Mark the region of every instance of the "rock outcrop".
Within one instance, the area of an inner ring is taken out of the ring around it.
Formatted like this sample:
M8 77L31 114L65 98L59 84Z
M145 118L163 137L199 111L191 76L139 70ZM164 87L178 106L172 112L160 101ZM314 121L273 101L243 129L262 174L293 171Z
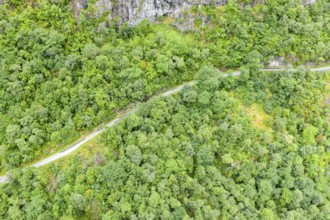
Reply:
M119 23L126 22L131 25L134 25L140 22L144 19L146 19L150 21L154 21L160 17L165 16L169 16L173 18L182 18L190 13L186 13L192 6L213 5L218 6L226 4L228 0L99 0L95 3L96 9L96 13L100 15L100 14L109 13L109 19L118 21ZM88 0L71 0L72 5L74 9L76 16L82 8L88 7Z
M75 17L78 18L79 16L80 11L87 8L88 7L87 0L71 0L71 4L73 11Z
M105 13L109 14L109 20L114 20L120 23L126 22L131 25L139 24L144 18L150 21L154 21L161 17L166 16L183 21L180 28L183 29L193 29L195 17L190 14L189 11L192 6L196 6L196 7L212 5L217 6L225 5L229 0L97 0L94 5L96 10L96 16L101 15ZM91 6L88 0L70 0L75 16L78 20L80 11ZM317 0L303 0L305 1L304 5L309 5L315 3ZM0 5L9 2L11 0L0 0ZM208 20L204 17L200 17L201 21Z

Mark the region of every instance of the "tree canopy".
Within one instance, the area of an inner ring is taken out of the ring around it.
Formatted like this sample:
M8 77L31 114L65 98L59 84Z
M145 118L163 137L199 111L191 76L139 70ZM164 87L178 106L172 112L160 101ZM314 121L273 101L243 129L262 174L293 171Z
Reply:
M0 189L0 215L5 219L13 219L17 216L24 216L28 219L45 218L54 219L146 219L150 218L175 219L327 219L330 214L329 181L329 157L328 153L330 129L330 106L325 102L330 92L327 83L330 79L329 73L312 73L302 69L295 72L253 72L245 78L224 78L219 71L211 67L202 67L196 78L199 80L196 86L184 88L179 94L167 97L157 97L144 104L134 113L106 131L97 145L106 148L108 153L103 155L105 162L100 165L95 159L77 155L51 165L46 169L28 169L23 172L18 170L10 174L10 182ZM227 81L232 81L229 88Z

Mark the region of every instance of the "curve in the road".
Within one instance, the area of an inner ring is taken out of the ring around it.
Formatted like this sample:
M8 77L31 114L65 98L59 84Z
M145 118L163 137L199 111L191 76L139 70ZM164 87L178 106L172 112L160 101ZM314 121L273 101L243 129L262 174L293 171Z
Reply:
M61 158L70 154L84 144L98 135L104 132L107 127L111 127L123 119L136 111L136 108L132 108L129 112L123 113L119 115L113 120L104 126L105 127L100 128L72 145L64 150L49 157L43 160L32 165L34 167L39 167L45 165ZM184 87L187 86L191 86L195 84L195 80L190 82L184 83L178 86L160 94L161 96L165 97L170 95L179 91ZM330 66L325 66L327 67L312 68L311 71L314 72L326 71L330 70ZM8 180L7 176L0 176L0 183L4 183ZM281 71L285 69L283 69L262 69L262 71ZM241 72L238 71L230 73L230 75L235 76L240 76ZM222 76L227 77L228 75L229 74L225 74Z

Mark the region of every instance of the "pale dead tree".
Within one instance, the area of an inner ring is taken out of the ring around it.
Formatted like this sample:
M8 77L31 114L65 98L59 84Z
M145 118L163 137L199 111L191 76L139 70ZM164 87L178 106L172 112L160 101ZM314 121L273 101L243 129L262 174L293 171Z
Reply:
M104 165L105 164L105 160L104 157L103 157L98 153L97 152L94 156L94 164L98 166Z

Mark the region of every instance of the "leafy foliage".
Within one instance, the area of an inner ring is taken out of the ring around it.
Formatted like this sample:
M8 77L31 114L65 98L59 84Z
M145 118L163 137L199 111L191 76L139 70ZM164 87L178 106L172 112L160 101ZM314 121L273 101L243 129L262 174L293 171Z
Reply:
M330 56L329 49L330 35L329 16L330 5L328 1L318 1L306 7L301 4L301 1L280 1L275 0L262 4L240 6L241 2L235 3L229 1L228 5L219 8L205 7L199 10L199 16L207 16L211 18L212 25L201 28L201 32L196 33L197 36L204 39L209 43L209 47L214 65L221 67L231 67L235 66L239 67L244 64L249 64L261 61L267 64L269 59L273 59L279 56L285 58L286 62L294 64L303 64L309 61L318 63L329 60Z
M158 90L192 78L192 75L206 59L208 53L207 49L192 48L190 41L173 30L155 27L145 22L136 27L130 29L130 38L125 40L120 38L124 30L128 31L127 27L117 33L112 29L101 29L97 36L92 35L83 24L77 26L71 16L70 8L48 3L39 5L35 8L17 9L15 16L5 11L8 7L0 6L4 13L0 13L0 59L1 63L0 108L0 146L5 149L0 159L4 167L8 168L25 163L38 156L53 151L54 147L40 148L44 146L54 146L67 143L77 137L80 132L94 127L113 115L113 111L126 106L130 103L144 100ZM41 20L47 17L52 11L60 13L59 21L54 23L43 23ZM76 32L72 29L82 28Z
M138 111L106 131L101 141L109 148L105 165L100 166L91 160L86 164L86 158L77 156L70 159L66 169L61 168L61 163L53 164L47 171L43 170L29 169L23 173L17 171L11 174L9 183L0 190L1 201L0 212L3 218L13 218L20 215L27 216L33 208L35 214L27 219L33 219L39 213L49 218L124 219L128 218L139 219L157 218L176 219L281 219L327 219L330 213L329 182L329 155L328 151L330 130L329 118L330 108L325 102L328 93L327 84L329 73L313 73L303 70L297 72L267 73L254 73L244 78L223 78L218 70L208 67L201 69L197 77L199 81L195 87L186 87L178 95L164 98L158 97L140 106ZM268 117L263 128L255 126L253 117L246 110L251 103L258 104ZM307 107L303 112L297 106L303 106ZM228 81L232 81L230 89L227 85Z
M179 34L176 30L166 25L155 25L144 21L136 27L125 25L119 27L106 20L106 16L95 16L93 6L81 12L79 18L75 17L67 0L48 1L44 0L12 1L0 6L0 170L8 170L58 149L84 132L114 116L116 111L132 103L146 100L159 90L196 78L196 86L183 88L177 96L157 97L140 106L138 111L107 131L95 144L99 147L105 147L107 153L91 152L91 157L75 155L55 163L44 169L27 168L14 170L9 173L9 183L0 187L0 219L240 219L329 219L330 211L329 164L330 108L327 100L329 95L329 73L312 73L302 68L296 71L270 72L258 72L259 68L273 58L280 57L295 65L307 62L321 63L329 59L329 1L321 0L305 8L300 1L272 0L265 4L247 5L250 1L229 2L227 6L193 8L193 13L209 18L209 24L192 33ZM243 75L238 78L225 77L216 68L241 67Z
M203 64L210 63L219 67L236 67L244 65L250 69L257 69L271 58L282 55L288 62L297 63L309 61L320 62L329 59L329 11L329 2L321 0L308 7L303 7L299 1L287 1L279 3L275 1L260 5L241 7L237 4L230 2L225 6L217 8L211 7L203 7L194 12L209 16L212 25L192 34L182 35L167 26L152 25L145 21L135 27L125 25L118 27L107 20L107 16L95 16L96 11L91 1L89 8L82 12L76 20L69 3L64 0L50 1L37 0L33 1L12 1L0 6L0 119L0 144L2 153L0 159L2 170L8 170L41 156L49 154L75 139L83 132L114 116L113 112L133 102L144 100L159 90L192 78ZM197 97L195 92L187 93L185 100L193 102ZM198 99L207 106L209 97L205 94Z

